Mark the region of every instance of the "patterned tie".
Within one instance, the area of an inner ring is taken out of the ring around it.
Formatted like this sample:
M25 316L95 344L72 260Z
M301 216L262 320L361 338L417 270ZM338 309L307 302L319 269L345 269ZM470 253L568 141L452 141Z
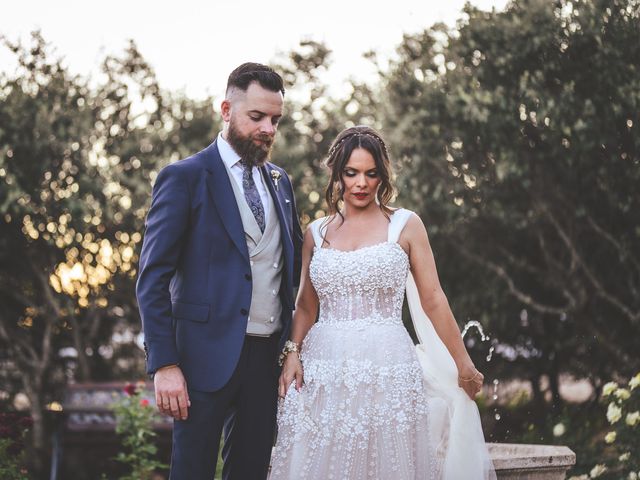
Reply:
M252 175L252 166L248 165L244 160L239 160L243 168L243 186L245 198L255 218L262 233L264 233L265 227L265 214L263 205L258 191Z

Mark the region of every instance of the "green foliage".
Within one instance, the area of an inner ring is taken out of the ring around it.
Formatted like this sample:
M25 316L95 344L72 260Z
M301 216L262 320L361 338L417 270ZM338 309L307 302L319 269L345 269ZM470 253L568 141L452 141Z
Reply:
M28 472L25 466L25 447L24 443L27 432L32 423L30 418L20 414L14 413L0 413L0 477L4 480L29 480Z
M16 457L15 455L9 453L11 445L11 441L0 437L0 478L7 480L28 480L27 470L24 466L23 456Z
M120 437L124 451L119 453L116 460L130 467L130 473L120 480L150 480L154 478L154 472L160 469L167 469L168 465L163 464L157 460L157 448L153 442L156 435L153 429L153 421L157 414L148 399L143 385L128 385L125 389L125 395L118 399L113 406L117 421L116 432Z
M529 419L527 432L517 438L517 442L528 443L538 443L564 445L569 446L576 455L575 471L583 470L593 464L593 459L602 457L602 449L598 442L598 437L605 425L600 415L600 410L597 404L589 403L584 405L567 405L560 412L551 415L547 412L539 412L540 417L544 419L544 423L541 427L538 422L533 422Z
M440 24L415 35L406 35L385 78L382 92L390 99L383 125L400 168L399 185L401 204L418 209L427 223L442 280L458 319L473 318L480 320L500 343L491 367L495 376L521 376L532 380L535 401L542 401L538 386L541 375L548 375L555 402L559 402L558 376L562 370L592 379L596 386L615 372L629 374L640 366L634 334L640 330L640 199L636 192L640 179L638 145L640 122L640 9L637 0L554 2L524 0L510 3L504 12L484 12L468 5L455 31Z
M137 261L153 178L162 166L203 148L213 137L214 123L210 100L196 101L161 90L152 70L132 42L122 55L105 58L100 76L94 81L70 74L37 31L28 45L15 44L1 37L0 46L9 50L18 65L15 72L0 72L0 272L0 351L13 367L0 372L0 388L11 396L22 390L29 396L34 421L33 445L40 450L45 448L44 406L58 397L68 375L73 374L78 381L100 380L137 375L143 370L144 354L133 342L114 342L113 333L136 335L140 330L134 293ZM74 368L70 370L58 353L63 349L75 351ZM42 451L29 456L34 461L45 458Z
M603 468L593 467L604 473L603 478L632 478L640 473L640 387L640 372L629 381L627 386L621 387L615 382L607 383L603 388L601 400L607 405L606 417L610 428L601 441L610 446L612 458L599 463ZM596 478L591 470L591 478Z
M376 100L377 92L366 85L351 83L352 93L345 98L337 98L329 94L327 86L322 83L322 76L331 68L331 52L324 44L312 41L303 41L298 48L293 50L284 58L279 59L273 66L283 77L287 89L286 102L286 113L279 125L277 141L274 148L273 161L285 168L292 178L298 211L303 228L314 219L326 215L324 192L329 177L324 164L331 142L344 127L365 123L377 127L377 111L382 104Z
M222 444L223 440L221 438L221 446L219 450L218 455L214 480L221 480L222 478L223 463L221 454L222 450Z

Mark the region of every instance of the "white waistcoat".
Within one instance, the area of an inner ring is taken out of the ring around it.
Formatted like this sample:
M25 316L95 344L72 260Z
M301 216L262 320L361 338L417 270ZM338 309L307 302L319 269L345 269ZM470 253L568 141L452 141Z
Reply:
M243 193L225 163L239 209L245 234L250 259L252 282L252 295L247 328L247 334L260 335L269 335L281 329L281 320L282 306L279 293L281 284L283 258L280 226L272 197L268 194L269 210L264 233L262 233L248 204Z

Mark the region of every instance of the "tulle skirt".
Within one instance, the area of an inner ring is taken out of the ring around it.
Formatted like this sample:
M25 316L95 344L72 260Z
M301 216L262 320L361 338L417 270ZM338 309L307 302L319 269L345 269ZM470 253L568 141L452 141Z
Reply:
M299 392L292 386L278 408L278 438L272 459L271 480L337 479L420 480L441 478L442 458L437 451L442 445L440 436L431 432L431 415L425 384L414 346L400 319L362 319L347 321L321 321L312 327L303 344L304 385Z

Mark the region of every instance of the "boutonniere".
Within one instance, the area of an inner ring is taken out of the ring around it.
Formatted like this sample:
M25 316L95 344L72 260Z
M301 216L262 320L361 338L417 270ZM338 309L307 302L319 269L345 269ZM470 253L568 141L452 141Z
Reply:
M278 183L281 177L281 173L279 171L275 170L271 170L270 174L276 190L278 190Z

